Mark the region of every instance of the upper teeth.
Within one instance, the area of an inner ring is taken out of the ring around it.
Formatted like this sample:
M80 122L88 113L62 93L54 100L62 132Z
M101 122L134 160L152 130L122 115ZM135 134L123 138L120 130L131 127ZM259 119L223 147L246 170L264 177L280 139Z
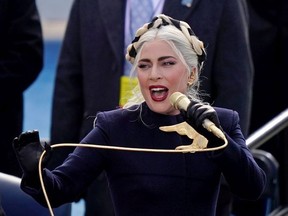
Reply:
M164 90L164 88L153 88L152 91L160 91Z

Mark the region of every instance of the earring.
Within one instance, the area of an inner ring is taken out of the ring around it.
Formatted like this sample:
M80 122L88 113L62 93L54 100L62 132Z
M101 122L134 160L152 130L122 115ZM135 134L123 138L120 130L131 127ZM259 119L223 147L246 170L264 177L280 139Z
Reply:
M194 81L194 76L191 76L188 81L187 84L188 87L192 85Z

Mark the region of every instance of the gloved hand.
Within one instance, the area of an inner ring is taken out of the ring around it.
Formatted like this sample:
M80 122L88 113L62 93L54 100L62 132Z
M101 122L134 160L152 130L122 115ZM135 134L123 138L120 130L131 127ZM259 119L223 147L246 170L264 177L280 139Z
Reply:
M13 146L16 156L21 167L23 172L24 176L28 176L32 177L36 175L38 176L38 165L40 157L44 150L48 151L47 152L44 157L44 159L42 163L42 166L46 166L43 164L47 163L49 156L50 158L51 148L46 142L42 147L39 136L39 132L36 130L32 130L34 131L27 131L20 134L19 137L14 138L13 142Z
M216 136L205 128L203 127L203 123L205 119L208 119L215 124L215 126L222 130L218 117L218 116L214 108L212 107L207 103L203 103L199 102L195 103L196 102L192 102L188 105L187 109L186 114L187 119L186 120L196 131L204 136L208 139L208 146L206 147L216 147L221 145L224 144L224 141Z

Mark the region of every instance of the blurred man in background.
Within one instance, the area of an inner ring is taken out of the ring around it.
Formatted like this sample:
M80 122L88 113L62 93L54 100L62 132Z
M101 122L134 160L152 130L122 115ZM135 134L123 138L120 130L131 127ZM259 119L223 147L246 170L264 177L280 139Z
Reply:
M43 40L40 19L36 5L35 0L0 0L0 117L1 121L0 128L1 133L0 140L0 172L20 177L23 173L20 169L11 144L14 138L22 132L23 120L23 93L35 80L39 74L43 66Z

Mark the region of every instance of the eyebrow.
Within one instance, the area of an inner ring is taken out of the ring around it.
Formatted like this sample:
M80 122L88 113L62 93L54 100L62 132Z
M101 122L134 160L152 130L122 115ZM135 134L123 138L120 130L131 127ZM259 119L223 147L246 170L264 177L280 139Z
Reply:
M163 56L161 57L160 57L156 60L160 61L170 58L177 59L173 56ZM139 61L150 62L150 59L145 58L143 59L139 59Z

